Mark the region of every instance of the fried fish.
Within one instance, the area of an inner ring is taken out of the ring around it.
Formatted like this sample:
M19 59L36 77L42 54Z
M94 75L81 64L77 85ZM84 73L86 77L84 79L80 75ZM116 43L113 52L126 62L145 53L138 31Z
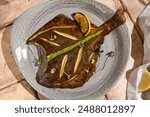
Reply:
M113 30L125 22L125 19L123 10L119 9L120 10L117 10L113 17L108 20L98 27L91 23L88 25L90 25L90 29L88 29L88 34L84 34L81 29L84 25L81 27L82 20L77 21L71 19L63 14L60 14L55 17L36 32L27 40L27 44L31 44L35 45L43 50L46 56L46 64L44 68L39 70L43 71L39 74L37 72L37 76L36 79L38 83L46 87L53 88L74 88L83 86L86 81L88 81L91 76L92 76L96 69L96 63L100 55L101 40L102 42L104 38L107 34L108 34ZM73 15L74 16L75 12Z

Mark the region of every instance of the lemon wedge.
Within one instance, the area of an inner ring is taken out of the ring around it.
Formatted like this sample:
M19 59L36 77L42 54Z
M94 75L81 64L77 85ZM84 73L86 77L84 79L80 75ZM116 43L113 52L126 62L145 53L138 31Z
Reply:
M142 75L141 80L138 86L138 92L143 92L148 90L149 88L150 90L150 72L147 70L146 69Z
M91 24L89 18L84 14L80 12L76 12L78 13L74 13L73 16L77 23L79 24L81 32L86 36L90 33L91 29Z

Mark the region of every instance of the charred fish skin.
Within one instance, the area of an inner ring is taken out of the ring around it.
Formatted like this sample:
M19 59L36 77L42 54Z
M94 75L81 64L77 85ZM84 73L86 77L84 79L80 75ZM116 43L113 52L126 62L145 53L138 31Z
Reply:
M91 30L89 35L85 37L83 35L80 30L78 25L72 20L66 16L62 14L60 14L54 18L41 28L27 40L27 44L32 44L36 45L42 49L43 49L47 57L47 63L41 74L37 73L37 75L36 79L38 83L46 87L53 88L74 88L83 86L85 82L87 82L91 77L94 73L96 69L96 63L99 57L100 53L101 42L104 38L104 36L108 35L111 31L115 29L124 23L125 23L126 19L124 15L124 11L122 9L118 9L120 10L117 10L113 17L108 20L105 22L99 27L96 27L93 23L94 30Z

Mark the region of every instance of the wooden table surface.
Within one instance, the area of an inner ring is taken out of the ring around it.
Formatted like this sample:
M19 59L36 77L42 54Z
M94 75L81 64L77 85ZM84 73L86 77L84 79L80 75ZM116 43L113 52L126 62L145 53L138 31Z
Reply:
M11 28L14 20L23 12L27 9L35 4L36 4L41 2L45 0L0 0L0 99L3 100L15 100L19 99L24 100L32 100L45 99L45 98L37 93L26 81L20 72L13 58L10 46L10 38ZM135 69L138 66L142 64L143 54L143 36L138 27L137 22L137 18L148 3L150 0L95 0L97 1L104 4L109 7L115 10L119 8L123 8L126 12L127 23L132 40L132 52L131 57L128 63L128 65L122 79L119 81L117 85L108 92L105 96L99 98L97 99L112 100L122 100L126 99L126 92L127 80L131 71Z

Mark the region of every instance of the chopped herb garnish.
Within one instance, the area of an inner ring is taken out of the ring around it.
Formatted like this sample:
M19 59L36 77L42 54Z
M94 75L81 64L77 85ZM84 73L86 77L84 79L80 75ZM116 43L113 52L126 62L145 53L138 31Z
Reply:
M70 79L71 79L71 74L67 76L68 81Z
M106 54L107 58L106 58L103 66L101 70L103 70L105 66L109 59L110 58L114 57L115 55L116 57L116 53L114 51L110 51L112 52L109 52Z
M53 41L57 39L57 35L52 36L54 35L50 35L50 36L49 40L52 41Z
M52 68L50 72L51 74L55 74L56 72L56 68Z
M37 67L41 65L42 64L42 60L39 58L40 59L35 59L35 66Z
M106 54L108 57L112 57L116 56L116 53L113 51L110 52Z
M64 73L67 77L68 80L71 79L71 74L68 74L64 72Z
M91 63L94 64L95 63L95 59L91 59Z
M42 59L41 58L37 59L34 54L31 48L28 46L29 51L30 51L34 58L34 61L33 62L36 67L40 66L42 63Z

